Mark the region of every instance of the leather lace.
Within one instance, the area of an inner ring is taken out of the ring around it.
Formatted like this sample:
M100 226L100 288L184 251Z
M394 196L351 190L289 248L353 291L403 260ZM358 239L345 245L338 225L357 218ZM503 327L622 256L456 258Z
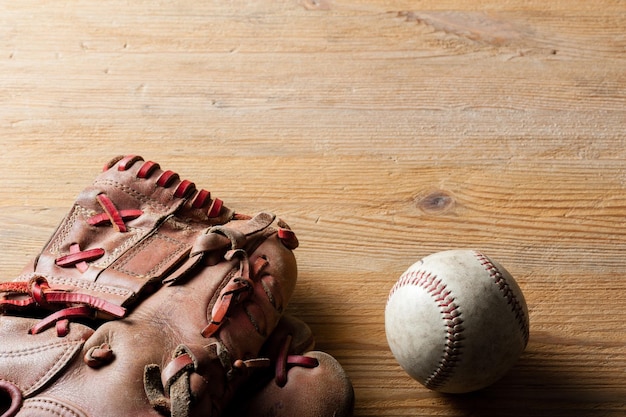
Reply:
M185 416L189 415L190 398L194 397L197 393L192 392L192 374L198 373L196 356L203 353L194 352L189 347L179 346L175 356L163 370L157 365L148 365L145 369L144 377L145 391L152 406L166 414L174 416ZM281 389L288 383L288 371L294 367L314 368L320 365L317 358L294 354L289 354L292 342L292 336L288 335L283 342L278 351L274 366L274 381ZM272 364L271 359L264 357L245 360L238 359L231 364L236 374L245 374L261 369L270 369ZM195 378L197 385L201 380L203 385L211 384L206 378ZM209 350L216 349L216 342L208 346ZM199 387L196 385L196 389L205 390L206 386Z
M117 319L126 316L126 309L103 299L83 293L51 288L45 276L35 276L28 282L18 282L0 283L0 292L4 292L5 296L0 301L0 307L26 308L35 306L56 311L43 319L29 330L31 334L37 334L55 325L58 337L64 337L69 331L69 321L84 318L91 318ZM103 193L95 196L104 213L97 214L87 219L87 223L93 226L112 226L116 231L123 233L127 232L128 228L125 222L137 218L144 213L140 210L119 210L110 198ZM82 250L79 243L72 243L69 248L69 254L61 256L55 259L55 264L63 268L74 267L82 273L86 272L89 267L88 263L96 260L105 255L105 250L101 248Z
M57 327L57 335L61 337L67 334L69 321L81 318L120 318L125 316L126 309L100 298L86 294L51 288L44 276L36 276L28 282L6 282L0 283L0 291L11 295L0 300L0 307L22 309L36 306L57 311L47 316L29 330L31 334L37 334L53 326Z
M207 338L214 334L222 325L231 307L244 301L253 291L253 278L250 273L247 253L241 249L235 249L227 252L225 256L225 260L231 260L237 258L239 262L239 267L238 271L229 281L220 293L219 297L213 307L209 324L201 331L202 335Z
M45 276L36 275L27 282L0 282L0 311L8 309L24 309L38 307L55 311L30 329L33 335L56 325L57 335L61 337L67 335L69 322L81 318L112 319L123 318L126 314L126 309L101 298L61 288L52 288ZM211 193L205 190L197 190L193 182L186 180L181 181L177 173L168 170L162 172L155 182L158 187L167 188L177 184L173 191L173 198L189 198L192 209L202 209L210 219L221 214L223 203L218 199L211 199ZM103 211L86 219L88 225L96 227L113 227L118 233L126 233L129 229L128 222L143 216L143 211L136 209L120 209L106 193L100 193L95 197ZM89 268L89 264L105 256L106 252L104 248L82 248L79 242L69 244L69 253L55 259L55 264L62 268L75 268L81 273L85 273ZM137 179L147 179L153 176L160 168L159 164L151 161L144 161L140 156L128 155L104 167L104 171L109 170L116 162L118 171L126 171L138 162L143 162L136 174ZM233 295L240 290L234 290ZM243 281L242 289L246 286Z
M17 386L10 382L2 379L0 379L0 391L8 396L10 402L8 406L4 411L0 409L3 413L0 417L14 417L20 409L23 399L22 392Z
M288 381L288 370L294 367L314 368L319 366L319 361L315 358L302 355L293 355L288 354L291 346L292 336L288 335L281 347L275 366L275 382L280 387L284 387Z

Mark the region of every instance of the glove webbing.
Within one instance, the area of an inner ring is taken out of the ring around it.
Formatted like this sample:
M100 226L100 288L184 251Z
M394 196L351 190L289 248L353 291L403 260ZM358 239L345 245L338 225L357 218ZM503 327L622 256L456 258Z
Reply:
M188 180L184 179L179 183L174 191L174 197L181 198L192 197L191 207L195 209L205 208L210 202L211 204L206 213L208 218L212 218L217 217L220 213L223 205L223 201L216 198L212 200L210 192L204 189L197 190L195 184ZM148 179L156 170L160 169L160 165L152 161L144 161L142 157L135 155L128 155L119 160L118 171L125 171L132 167L136 162L144 162L137 172L136 177L142 179ZM178 174L170 170L165 170L159 177L156 182L156 186L167 188L180 178ZM118 161L114 160L104 166L103 171L106 171ZM195 197L192 196L196 193Z
M27 282L0 282L0 293L5 293L0 298L0 311L8 308L21 309L37 306L56 311L44 319L30 330L30 334L36 334L56 325L57 335L63 338L69 331L69 320L81 318L118 319L126 316L126 309L98 297L62 289L52 289L44 276L36 275ZM104 211L85 220L89 225L97 227L110 226L120 233L128 232L127 222L138 218L144 213L140 209L119 209L105 193L101 193L96 196L96 200ZM211 193L203 189L197 190L194 183L186 179L179 182L172 195L176 198L192 198L191 207L195 209L203 208L211 203L206 212L207 218L218 217L224 203L218 199L211 200ZM55 258L55 265L64 268L74 267L84 274L89 268L88 263L98 260L106 254L103 248L82 250L79 243L73 243L69 248L69 254ZM118 161L118 171L126 171L138 162L144 161L140 156L131 155L111 161L102 170L107 171ZM138 179L147 179L160 169L159 164L146 160L135 174ZM156 181L156 186L168 188L181 179L177 173L169 170L163 172Z
M57 335L61 337L67 335L69 319L88 318L123 318L126 314L126 309L100 298L80 293L51 289L45 277L41 276L36 276L28 282L16 282L0 283L0 291L14 295L28 295L17 299L6 298L0 299L0 307L7 306L22 308L37 305L43 308L56 309L53 305L61 306L70 304L74 306L61 309L48 316L30 330L30 334L36 334L43 331L56 324ZM124 233L128 230L124 222L140 217L144 212L140 210L119 210L106 194L97 194L96 198L105 212L88 218L86 222L93 226L112 225L119 233ZM56 265L62 267L75 267L83 274L88 268L88 263L96 260L105 255L105 249L98 248L82 251L78 242L70 245L70 254L59 257L55 261Z

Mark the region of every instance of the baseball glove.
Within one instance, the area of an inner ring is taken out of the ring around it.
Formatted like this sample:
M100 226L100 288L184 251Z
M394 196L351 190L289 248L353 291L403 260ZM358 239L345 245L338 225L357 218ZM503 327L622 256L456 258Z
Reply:
M279 355L265 354L273 345L265 343L279 323L295 287L297 270L292 250L298 246L297 238L284 222L265 212L251 217L236 213L211 194L158 165L135 155L113 159L89 187L83 191L41 252L15 281L0 283L0 411L1 417L78 417L219 416L238 392L252 392L250 380L267 373L266 369L285 369L295 366L310 369L321 365L316 355L299 355L310 347L310 342L301 342L295 351L287 343ZM255 387L258 399L263 397L261 388ZM278 376L286 384L285 372Z

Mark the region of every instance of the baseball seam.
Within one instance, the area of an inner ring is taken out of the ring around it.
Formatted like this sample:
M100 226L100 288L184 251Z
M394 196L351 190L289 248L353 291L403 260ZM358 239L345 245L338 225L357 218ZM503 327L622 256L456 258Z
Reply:
M459 362L463 347L462 343L463 337L463 321L459 307L454 302L454 298L445 284L435 275L423 270L416 270L403 275L396 283L389 293L389 300L398 289L407 285L413 285L423 289L434 299L444 319L446 336L445 337L445 343L442 355L436 368L423 383L428 389L435 389L442 386L451 376L457 363Z
M475 252L477 259L486 270L503 295L509 305L518 323L524 339L524 346L528 345L529 337L529 327L528 320L521 303L515 295L509 284L506 280L503 275L491 260L483 254L479 252Z

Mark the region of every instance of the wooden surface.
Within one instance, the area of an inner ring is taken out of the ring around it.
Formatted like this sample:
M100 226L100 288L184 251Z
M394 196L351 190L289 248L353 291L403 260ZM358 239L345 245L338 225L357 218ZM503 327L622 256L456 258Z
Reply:
M189 178L244 213L270 209L286 219L298 233L300 280L289 310L309 323L317 335L317 347L334 355L350 375L356 392L355 416L624 416L626 411L626 148L626 3L619 1L336 1L330 0L238 1L0 1L0 246L2 279L11 279L41 247L79 193L111 156L135 152ZM431 252L460 247L480 248L507 267L524 290L530 311L531 342L518 364L499 384L475 394L449 397L431 392L411 381L395 362L384 339L384 307L389 288L410 264Z

